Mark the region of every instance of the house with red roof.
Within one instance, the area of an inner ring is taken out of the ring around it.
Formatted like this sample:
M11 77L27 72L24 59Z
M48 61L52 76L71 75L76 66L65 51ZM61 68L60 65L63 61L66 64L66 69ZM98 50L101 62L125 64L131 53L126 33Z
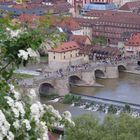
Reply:
M36 27L39 23L40 19L44 17L41 17L34 14L21 14L18 18L21 23L25 25L27 25L31 27Z
M58 25L55 25L63 30L67 30L71 31L73 35L83 35L83 30L80 26L78 22L73 18L69 17L64 18Z
M136 33L132 34L130 38L127 40L126 41L124 44L125 44L125 46L124 50L125 56L140 56L140 33Z
M87 57L83 55L79 55L80 45L77 43L73 41L68 41L70 42L64 42L57 47L52 49L48 50L48 59L49 67L53 69L66 68L68 67L66 66L73 65L77 65L88 62L88 57Z
M80 45L91 45L91 41L89 37L85 35L71 35L69 40L71 41L75 41L76 42Z

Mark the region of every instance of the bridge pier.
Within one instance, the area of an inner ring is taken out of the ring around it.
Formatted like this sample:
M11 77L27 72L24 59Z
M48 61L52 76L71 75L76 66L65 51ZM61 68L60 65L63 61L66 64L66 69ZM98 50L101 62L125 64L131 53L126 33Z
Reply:
M105 68L105 78L118 78L119 76L118 67L114 66L108 66L106 67Z
M94 72L82 72L82 79L86 84L90 86L91 84L91 86L94 85L95 81L95 77Z
M57 94L60 94L58 95L63 96L69 93L70 92L69 87L69 85L67 77L62 79L57 79L55 82L55 88L57 92Z

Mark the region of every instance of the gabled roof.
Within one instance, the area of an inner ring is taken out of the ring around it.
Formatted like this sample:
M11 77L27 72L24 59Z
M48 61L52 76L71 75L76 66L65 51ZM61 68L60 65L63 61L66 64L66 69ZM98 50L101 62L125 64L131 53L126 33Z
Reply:
M70 37L70 41L74 41L78 43L79 44L85 44L85 43L87 39L91 42L90 38L88 36L80 35L71 35Z
M64 42L56 48L54 48L48 51L51 52L55 52L59 53L66 52L79 49L80 46L75 42L74 41L70 41L68 42Z
M140 33L133 33L129 39L125 42L125 45L129 46L138 47L139 46L140 48Z
M133 2L128 2L124 4L124 5L119 8L121 10L131 11L140 6L140 1L135 1Z
M25 22L32 23L35 21L39 20L41 17L39 16L34 15L36 14L21 14L18 18L21 22Z
M61 23L60 22L58 26L62 28L66 28L72 31L81 29L80 25L78 23L74 18L68 17L64 19L63 20Z

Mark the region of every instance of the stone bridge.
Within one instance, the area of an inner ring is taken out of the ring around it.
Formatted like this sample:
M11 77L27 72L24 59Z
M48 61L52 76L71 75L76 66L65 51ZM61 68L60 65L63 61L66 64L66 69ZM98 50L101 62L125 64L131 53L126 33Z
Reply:
M102 65L97 64L93 66L88 68L89 69L82 69L77 71L65 72L64 71L64 75L60 77L59 76L53 77L45 77L44 75L40 75L40 76L35 78L31 87L35 89L39 95L45 95L49 93L56 93L62 96L70 92L70 87L71 83L72 83L76 84L81 83L87 86L92 86L95 84L96 80L96 78L117 78L119 74L119 71L124 70L126 70L128 66L127 63L121 62L123 63L118 63L114 65L108 65L102 64Z

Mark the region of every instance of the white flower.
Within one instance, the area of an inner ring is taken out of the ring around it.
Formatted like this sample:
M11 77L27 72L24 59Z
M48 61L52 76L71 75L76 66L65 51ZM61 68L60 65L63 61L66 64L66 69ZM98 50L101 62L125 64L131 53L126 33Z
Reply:
M10 130L7 136L7 139L10 140L14 140L14 135Z
M14 104L14 100L9 96L5 96L6 101L7 99L7 103L11 108Z
M10 84L9 83L10 91L13 91L15 89L14 85Z
M13 30L9 28L6 28L6 29L9 33L11 38L16 37L18 37L21 32L21 30L17 29L19 30Z
M27 51L30 57L37 57L38 56L36 52L32 49L30 48L28 48Z
M20 93L15 90L13 90L13 93L16 100L19 100L20 98Z
M46 131L48 131L48 129L46 123L46 122L41 121L40 124L42 129Z
M28 54L29 56L28 52L27 52L24 50L19 50L18 57L24 59L22 60L27 60L28 58Z
M19 129L21 127L20 124L19 120L16 120L13 124L13 125L15 129Z
M19 113L18 109L13 107L12 110L15 116L15 118L19 118Z
M47 131L45 132L44 133L42 139L43 140L49 140L48 133L48 131Z
M63 114L63 116L67 118L71 118L71 113L69 111L65 111Z
M5 116L1 110L0 111L0 135L1 133L0 137L2 137L6 136L10 128L10 125L7 121L5 117Z
M15 106L21 114L22 117L24 117L25 113L25 111L22 103L20 102L15 102Z
M26 120L23 120L24 125L25 124L27 131L30 131L31 130L31 126L29 120L25 119Z
M30 90L30 94L32 97L36 97L36 93L34 89L32 89Z

